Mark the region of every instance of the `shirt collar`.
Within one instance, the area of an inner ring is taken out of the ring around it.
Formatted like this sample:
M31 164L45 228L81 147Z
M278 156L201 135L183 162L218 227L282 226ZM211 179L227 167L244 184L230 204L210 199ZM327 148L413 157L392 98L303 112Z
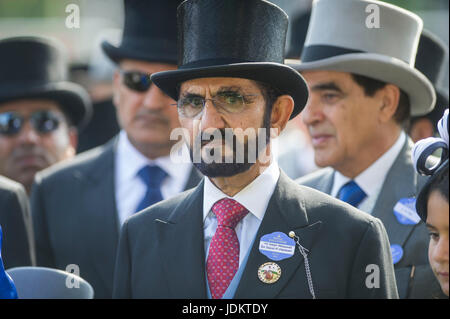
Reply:
M368 196L376 195L383 185L385 178L391 167L398 156L406 140L406 134L402 131L399 137L392 147L380 157L369 167L357 176L354 179L357 184ZM335 172L333 187L331 194L336 197L341 187L351 180L337 171Z
M274 191L280 175L278 164L274 160L266 170L248 185L238 193L232 197L225 194L212 183L209 178L205 177L203 203L203 220L205 220L211 210L213 205L219 200L225 198L232 198L248 209L250 213L260 220L262 220L264 216L270 199Z
M117 149L118 167L120 174L120 181L125 181L130 180L137 176L139 170L148 165L154 165L158 166L166 172L168 176L173 178L179 175L180 169L180 165L185 165L190 167L192 165L190 159L184 156L182 161L179 163L175 163L171 160L170 155L156 158L157 159L152 160L146 157L135 148L131 143L125 131L122 130L119 135L118 147ZM188 155L189 153L184 152L182 153ZM187 147L184 144L183 147Z

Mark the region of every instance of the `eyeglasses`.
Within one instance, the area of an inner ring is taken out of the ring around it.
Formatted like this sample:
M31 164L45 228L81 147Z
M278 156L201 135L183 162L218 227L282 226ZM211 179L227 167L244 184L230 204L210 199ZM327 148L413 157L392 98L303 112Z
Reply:
M12 136L18 134L21 130L24 125L28 117L33 127L37 132L41 134L45 134L56 130L63 119L59 115L52 111L36 111L26 118L20 114L13 112L8 112L0 113L0 135Z
M245 105L250 103L247 97L251 97L258 96L255 94L241 95L236 92L219 92L214 98L210 99L206 99L200 96L193 95L182 98L177 102L177 108L180 116L188 118L192 118L203 112L207 101L210 100L219 112L224 113L238 113L242 112L245 107Z
M149 74L137 71L129 71L121 70L120 73L122 74L123 80L123 84L130 89L137 92L143 92L147 91L150 87L152 83L151 79L150 78L151 74Z

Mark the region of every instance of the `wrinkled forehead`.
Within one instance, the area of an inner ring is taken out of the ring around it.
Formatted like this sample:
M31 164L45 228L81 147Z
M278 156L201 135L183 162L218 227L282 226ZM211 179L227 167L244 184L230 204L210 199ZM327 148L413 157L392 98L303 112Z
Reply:
M45 99L22 99L20 100L16 100L4 102L0 102L0 113L7 112L13 112L18 113L25 116L37 111L54 111L52 112L63 114L58 103L54 101Z
M205 95L208 93L212 95L221 90L227 89L225 90L235 91L243 93L254 93L259 91L258 82L249 79L228 77L213 77L211 78L201 78L189 80L182 83L179 91L180 95L188 93L193 94Z

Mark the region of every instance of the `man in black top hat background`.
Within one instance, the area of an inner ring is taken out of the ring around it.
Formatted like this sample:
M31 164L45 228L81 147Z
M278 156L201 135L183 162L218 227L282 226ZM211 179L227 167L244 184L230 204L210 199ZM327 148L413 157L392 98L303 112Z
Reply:
M77 143L77 127L83 126L89 118L91 110L90 101L86 91L79 85L67 81L67 66L61 45L53 40L34 37L18 37L0 40L0 175L4 175L24 185L25 189L30 192L34 177L37 172L56 163L74 156Z
M291 68L283 64L288 17L280 8L265 0L187 0L178 7L179 70L154 73L151 80L177 102L179 118L186 135L194 163L206 176L196 188L159 203L129 218L122 227L114 281L114 297L123 298L396 298L397 294L387 236L380 221L324 194L298 185L286 176L271 159L271 137L276 137L290 119L298 115L307 102L308 90L303 78ZM368 265L378 265L379 273L376 290L366 283ZM255 157L250 157L250 147L259 146ZM216 153L220 155L211 161L207 154ZM250 135L263 128L262 135ZM240 131L249 132L247 136L239 135Z
M4 263L5 269L21 266L30 266L35 264L34 239L32 235L32 229L31 216L29 208L28 198L22 185L4 177L0 176L0 224L3 234L3 241L1 249L1 255Z
M422 115L432 111L435 101L434 88L428 79L414 67L417 46L423 25L421 18L406 10L380 1L344 0L319 0L314 2L307 36L300 63L296 66L292 64L305 78L312 94L302 116L312 138L316 165L325 168L299 179L299 184L311 187L347 202L381 220L386 228L389 237L400 298L432 298L439 288L427 261L426 250L428 243L427 229L415 212L414 204L417 193L425 180L416 174L411 159L412 142L405 133L405 126L411 115ZM377 6L382 20L379 29L367 26L367 5Z
M435 35L428 30L424 30L421 35L415 62L415 67L425 75L431 82L435 88L436 92L436 103L434 108L431 112L421 116L412 117L408 133L414 142L429 137L435 136L438 132L436 128L439 120L449 106L448 92L441 85L444 66L448 58L448 49L445 43Z
M150 75L155 72L176 69L177 57L176 32L176 8L180 1L126 1L125 5L125 21L122 42L118 48L104 41L101 48L118 65L113 80L113 98L121 131L118 136L108 143L78 156L72 163L53 168L38 175L32 197L32 208L36 239L37 261L38 265L64 269L70 264L79 266L80 276L90 282L97 298L111 298L115 255L121 225L127 217L158 201L195 186L200 181L200 175L189 160L182 163L174 163L170 157L171 148L177 141L170 140L171 131L179 125L176 108L170 104L176 103L150 82Z

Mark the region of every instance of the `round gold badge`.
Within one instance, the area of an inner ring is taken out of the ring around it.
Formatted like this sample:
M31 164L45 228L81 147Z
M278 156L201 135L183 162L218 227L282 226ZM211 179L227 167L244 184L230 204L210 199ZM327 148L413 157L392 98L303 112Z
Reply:
M269 262L260 266L258 270L258 276L261 281L265 283L270 284L274 283L280 279L281 275L281 269L279 265L273 262Z

